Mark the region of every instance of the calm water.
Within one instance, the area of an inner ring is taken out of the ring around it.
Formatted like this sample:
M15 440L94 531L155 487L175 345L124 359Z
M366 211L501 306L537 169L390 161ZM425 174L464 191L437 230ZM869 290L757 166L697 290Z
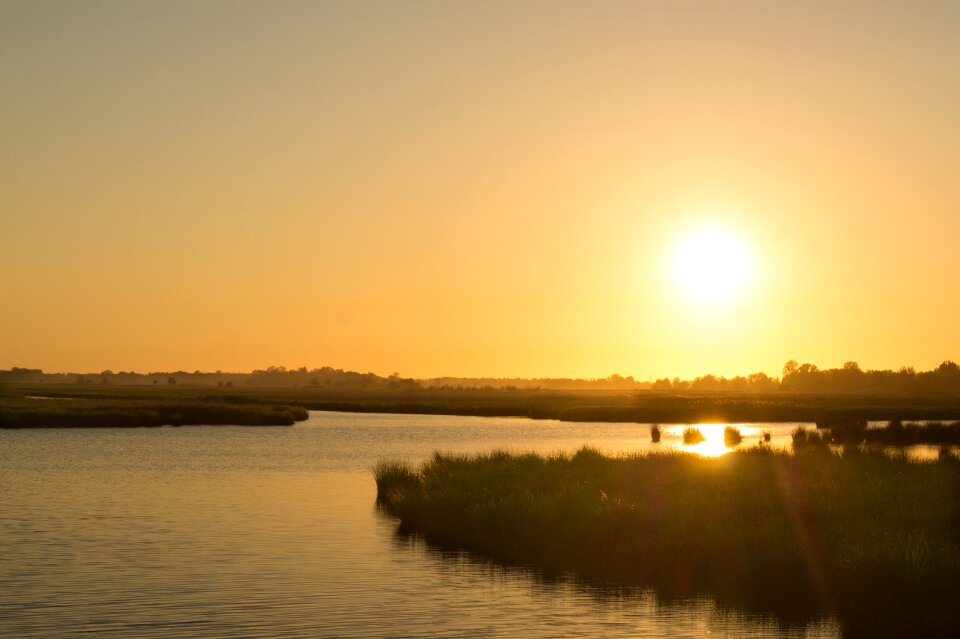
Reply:
M603 637L837 636L836 627L828 621L805 629L781 629L771 621L734 615L717 609L708 599L661 606L652 591L610 595L565 583L546 583L523 571L499 569L395 537L395 522L377 513L371 466L382 458L422 461L438 449L450 452L487 451L494 448L539 452L572 451L587 443L612 453L649 449L649 427L635 424L578 424L517 419L314 412L308 421L291 428L192 427L188 428L0 431L0 637ZM795 425L768 425L775 445L785 445ZM679 447L680 427L666 427L660 448ZM744 428L746 446L758 442L761 430ZM708 440L699 450L707 455L720 449Z

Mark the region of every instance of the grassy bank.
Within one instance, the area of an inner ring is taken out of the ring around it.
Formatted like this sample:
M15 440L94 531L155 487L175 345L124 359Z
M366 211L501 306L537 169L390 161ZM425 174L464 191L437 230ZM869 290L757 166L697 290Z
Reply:
M960 445L960 422L946 423L942 422L916 423L904 423L899 420L894 420L883 426L869 428L866 422L858 420L828 424L818 424L818 429L822 428L829 429L829 433L820 433L819 439L827 443L844 445L873 444L896 446L905 446L919 444ZM806 439L811 439L811 435L806 433ZM817 439L815 435L812 439Z
M93 399L194 400L233 404L248 403L298 406L306 409L377 413L402 413L524 417L576 421L659 423L836 422L865 421L960 420L960 397L848 395L807 395L791 393L750 394L725 392L589 391L516 390L496 389L416 389L412 390L315 388L229 388L174 386L129 386L54 384L9 386L11 391L23 394Z
M611 459L586 449L569 458L499 453L468 458L438 455L420 468L385 463L376 469L379 502L386 511L400 518L400 529L441 547L467 550L497 562L529 566L547 575L574 574L586 581L651 585L665 598L709 594L724 606L795 622L835 613L848 636L955 636L960 630L960 478L956 460L923 464L856 449L839 454L822 447L810 447L792 455L755 447L712 460L684 454L663 454Z
M244 425L248 426L289 425L307 418L307 411L301 407L272 404L232 403L187 399L39 399L9 394L0 396L0 428L82 428L105 427L145 427L195 425Z

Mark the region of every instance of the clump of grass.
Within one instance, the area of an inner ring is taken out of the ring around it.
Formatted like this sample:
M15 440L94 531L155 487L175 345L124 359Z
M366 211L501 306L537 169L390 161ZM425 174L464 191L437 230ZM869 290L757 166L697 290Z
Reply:
M419 475L413 467L405 463L386 460L379 462L375 465L373 470L376 484L379 491L389 490L401 488L409 488L419 484Z
M725 445L729 448L739 445L742 441L742 435L739 429L734 426L726 426L724 429L724 439Z
M762 432L762 441L765 443L770 443L771 441L771 434L769 431L765 430L763 431Z
M659 443L661 439L661 428L659 424L655 424L651 426L650 435L651 433L651 441L654 443Z
M830 431L829 439L831 443L842 445L857 445L863 443L867 426L866 420L848 420L835 422L829 427Z
M826 448L829 442L829 434L808 429L801 426L792 432L791 437L794 450L810 447L819 447Z
M705 438L699 429L691 426L692 427L686 427L683 432L683 443L686 445L694 445L703 442Z
M765 447L743 449L713 460L672 452L611 459L591 450L552 457L498 453L469 457L438 455L416 470L403 466L378 466L378 489L383 509L399 518L402 528L441 548L467 550L504 564L531 566L547 575L574 574L590 582L652 585L663 598L711 595L721 605L800 622L833 613L850 636L960 636L960 615L955 604L960 596L960 475L955 464L915 462L862 449L843 455L824 446L818 454L811 446L792 455Z
M420 484L420 475L414 468L407 464L401 462L387 461L381 461L374 466L373 471L378 493L378 500L383 500L386 495L393 502L403 499L404 492L416 491Z

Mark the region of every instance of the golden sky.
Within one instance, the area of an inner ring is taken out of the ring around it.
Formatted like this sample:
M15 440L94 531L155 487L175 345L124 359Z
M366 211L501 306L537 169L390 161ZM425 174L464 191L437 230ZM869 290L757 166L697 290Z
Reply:
M864 368L931 367L960 353L960 2L915 2L44 2L0 3L0 367L29 366L51 371L249 369L271 365L336 367L409 376L689 376L778 371L789 358L833 367L854 359ZM679 257L704 232L734 238L744 277L723 294L699 296L677 279L677 260L686 260L686 273L725 273L723 263Z

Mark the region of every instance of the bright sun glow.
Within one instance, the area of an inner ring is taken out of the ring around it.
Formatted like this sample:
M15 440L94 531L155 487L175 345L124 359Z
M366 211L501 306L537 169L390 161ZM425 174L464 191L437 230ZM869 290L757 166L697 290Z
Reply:
M717 423L697 424L689 425L700 431L704 438L701 442L694 444L684 444L678 441L676 445L677 449L706 457L719 457L736 449L738 445L728 445L724 438L724 429L729 424ZM733 424L740 432L745 441L739 445L747 446L758 440L762 431L758 428L743 424ZM677 425L670 429L671 434L679 440L682 439L683 431L688 425ZM752 440L749 444L746 440Z
M685 295L692 299L706 301L721 301L733 299L742 292L749 278L750 272L749 254L740 239L734 234L716 228L701 228L686 236L679 245L675 256L674 271L678 285Z

